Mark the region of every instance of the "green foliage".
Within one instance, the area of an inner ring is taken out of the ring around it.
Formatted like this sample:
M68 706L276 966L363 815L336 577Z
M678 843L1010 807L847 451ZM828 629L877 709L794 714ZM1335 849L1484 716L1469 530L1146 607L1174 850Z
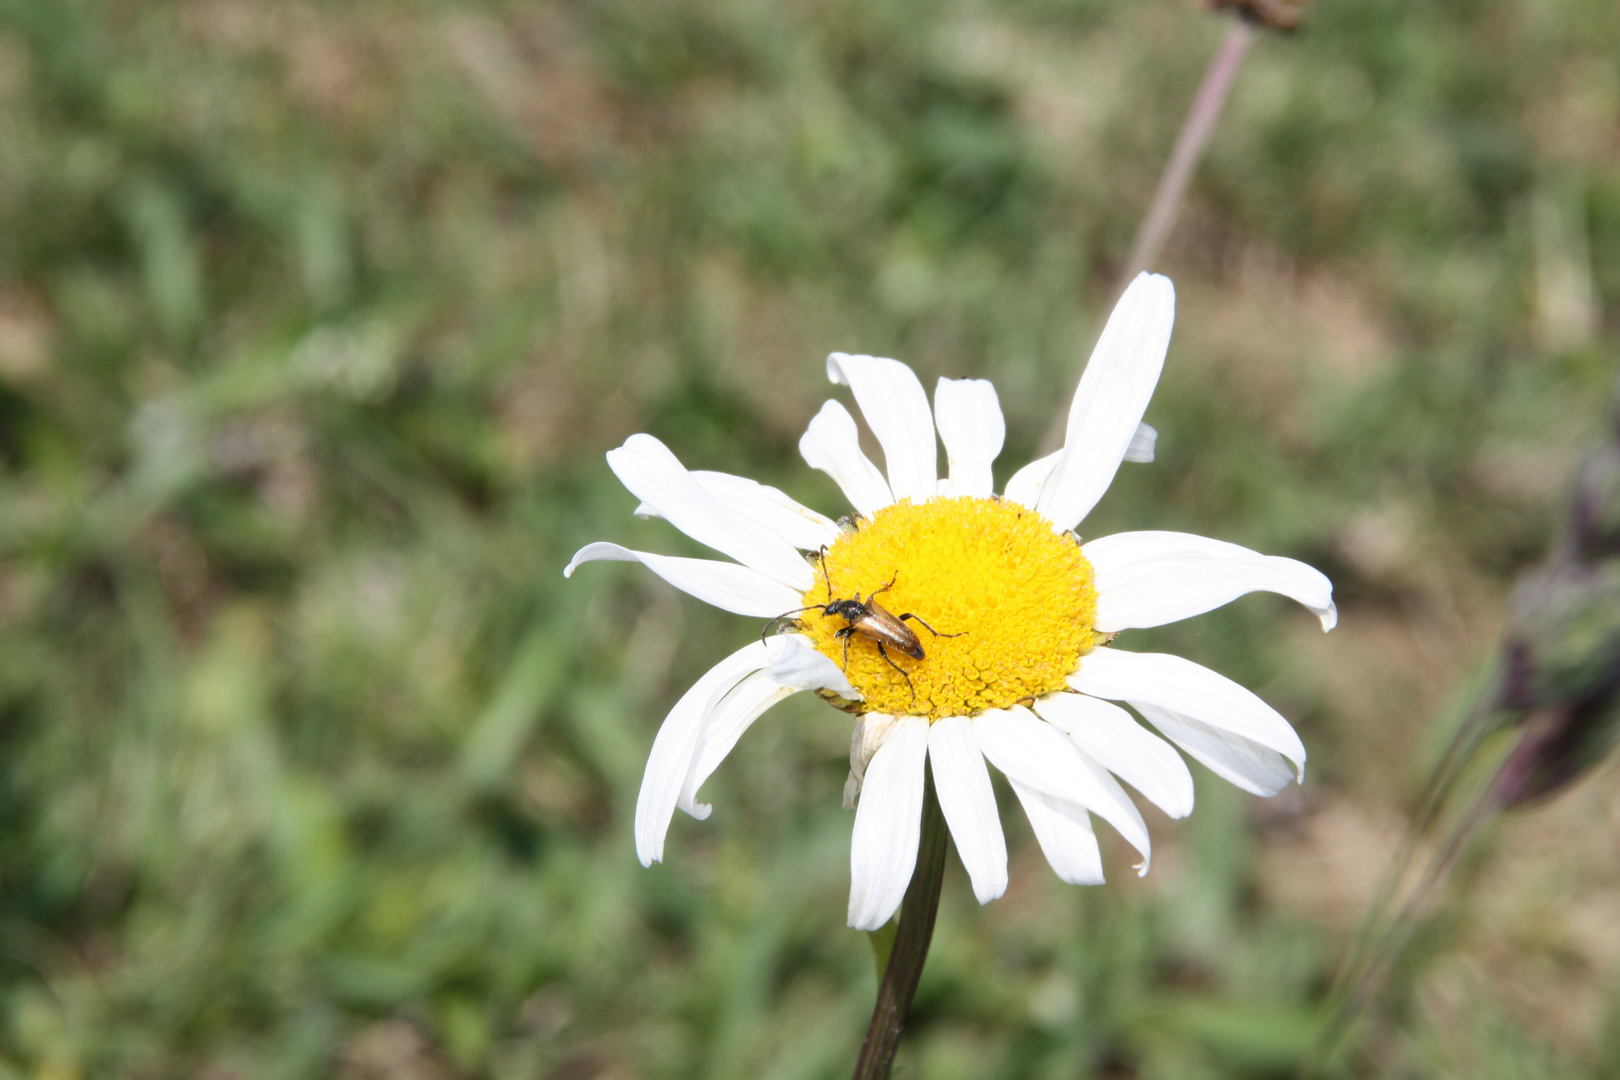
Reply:
M758 629L611 564L560 579L569 552L592 538L690 553L661 522L638 522L600 455L637 429L657 433L692 467L743 471L837 514L837 491L796 459L796 437L826 393L820 362L834 348L902 356L922 374L993 377L1010 421L1001 479L1032 455L1097 331L1118 268L1221 22L1176 0L896 0L289 4L5 0L0 6L0 948L0 1075L831 1078L849 1070L874 988L867 940L843 927L850 817L839 808L846 719L793 700L758 723L710 783L714 817L673 827L666 866L639 868L628 834L640 772L657 720L697 673ZM1159 857L1145 882L1114 849L1106 888L1060 887L1010 805L1011 893L980 911L955 865L901 1067L925 1077L1282 1077L1303 1052L1345 922L1289 891L1289 840L1325 801L1398 806L1429 717L1487 646L1505 583L1546 544L1570 462L1604 412L1620 297L1620 39L1601 0L1412 4L1321 5L1301 35L1256 46L1167 256L1183 312L1151 420L1163 431L1158 464L1128 467L1086 531L1183 527L1310 560L1336 579L1346 624L1322 643L1309 617L1259 598L1131 642L1186 653L1258 688L1298 721L1313 758L1307 793L1264 804L1205 779L1190 822L1151 818ZM1588 1075L1614 1063L1614 1046L1555 1041L1509 1003L1386 1049L1418 1071L1523 1062L1498 1075Z

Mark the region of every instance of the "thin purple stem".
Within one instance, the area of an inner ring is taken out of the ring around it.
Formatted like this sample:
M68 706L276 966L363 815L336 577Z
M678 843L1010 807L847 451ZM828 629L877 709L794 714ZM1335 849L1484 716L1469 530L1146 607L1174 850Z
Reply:
M1116 298L1139 273L1151 268L1161 252L1173 225L1187 186L1204 152L1255 34L1253 28L1241 18L1234 18L1210 63L1182 127L1115 292Z
M1155 263L1167 239L1188 184L1202 156L1256 32L1241 18L1234 18L1211 61L1193 101L1135 241L1133 249L1113 294L1116 300L1135 277ZM1042 442L1043 454L1062 446L1067 426L1067 411L1057 413Z

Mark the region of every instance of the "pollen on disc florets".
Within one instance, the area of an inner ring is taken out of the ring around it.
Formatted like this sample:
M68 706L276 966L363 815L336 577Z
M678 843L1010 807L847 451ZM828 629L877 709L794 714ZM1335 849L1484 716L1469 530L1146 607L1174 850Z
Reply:
M937 636L912 619L905 623L916 633L926 657L917 661L890 645L886 653L911 682L881 657L875 640L859 632L841 640L837 633L850 625L843 617L814 610L803 613L799 623L819 651L840 665L864 699L855 709L938 719L998 708L1062 689L1081 657L1104 637L1095 632L1096 598L1092 569L1072 534L1058 535L1045 517L1014 502L973 497L942 497L915 504L906 500L879 510L825 550L825 572L803 598L811 606L876 594L876 603L894 616L912 613L937 631Z

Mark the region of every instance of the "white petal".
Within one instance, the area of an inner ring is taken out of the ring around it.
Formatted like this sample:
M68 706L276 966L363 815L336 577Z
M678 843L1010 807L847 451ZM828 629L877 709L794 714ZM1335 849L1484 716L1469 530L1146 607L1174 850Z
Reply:
M855 797L859 794L866 769L872 758L905 717L875 712L868 712L857 716L852 731L850 755L850 773L845 786L843 798L843 809L848 810L855 808Z
M1115 780L1058 730L1019 705L1007 710L987 710L973 718L974 730L984 756L1011 779L1066 801L1080 804L1110 822L1144 857L1144 868L1151 851L1148 833L1139 811Z
M814 571L793 546L738 516L700 485L660 441L646 433L631 436L622 447L607 453L608 464L628 489L686 535L802 593L814 582Z
M699 679L674 706L660 728L650 751L636 807L635 832L638 857L645 867L662 859L665 835L689 773L702 732L703 721L717 702L749 675L767 666L776 647L764 642L753 642L719 662Z
M1029 463L1015 473L1006 486L1003 497L1032 509L1036 508L1046 481L1051 475L1064 451L1060 450ZM1154 461L1154 450L1158 431L1144 423L1140 423L1124 456L1125 461L1148 463Z
M997 804L982 754L976 742L971 722L966 717L947 717L934 722L929 729L929 755L939 801L962 863L969 874L976 897L981 905L1001 896L1008 885L1007 854Z
M1101 884L1105 880L1099 847L1087 812L1084 807L1062 800L1013 780L1011 784L1023 807L1043 853L1059 878L1070 884Z
M1082 550L1095 569L1098 613L1095 628L1106 633L1156 626L1201 614L1253 591L1271 591L1297 600L1319 617L1326 632L1337 622L1331 582L1317 570L1294 559L1259 555L1234 545L1191 551L1173 557L1164 546L1149 545L1139 554L1109 537L1088 543Z
M923 387L906 364L890 359L833 352L828 359L828 375L833 382L850 386L864 418L884 451L889 485L895 500L909 498L919 503L936 495L937 452L933 419Z
M1058 693L1037 699L1034 710L1052 725L1068 734L1087 755L1128 783L1174 819L1185 817L1192 811L1194 802L1193 780L1187 766L1172 747L1137 723L1124 709L1099 699L1072 693Z
M920 717L904 717L872 758L867 769L852 836L851 853L851 888L847 924L859 930L876 930L886 923L899 907L914 870L917 857L928 737L928 721Z
M1278 752L1238 735L1148 704L1136 704L1144 717L1189 754L1223 778L1246 791L1265 797L1273 796L1294 779L1294 771L1288 759Z
M741 476L713 471L693 470L689 475L737 515L802 550L814 551L834 543L840 534L835 522L799 503L778 489ZM651 505L643 503L636 508L635 515L644 518L659 516Z
M1143 563L1158 561L1178 562L1190 559L1250 556L1257 553L1242 546L1195 534L1171 531L1148 530L1114 534L1090 540L1083 545L1082 551L1095 567L1106 565L1111 569L1128 567Z
M1155 451L1158 434L1156 429L1145 423L1140 422L1124 454L1124 461L1138 463L1152 463L1155 459Z
M1251 691L1211 670L1186 659L1168 654L1133 653L1099 646L1082 658L1079 669L1067 679L1070 685L1083 693L1110 700L1124 700L1135 706L1155 706L1250 740L1289 758L1302 779L1306 753L1297 735L1285 719Z
M810 423L799 444L801 454L810 466L825 472L834 480L860 515L869 516L895 501L888 484L881 473L860 448L858 431L852 417L840 403L828 400Z
M752 723L770 707L799 691L797 687L782 685L765 672L754 672L746 677L714 705L703 722L697 747L677 804L681 809L699 820L709 817L710 805L695 803L696 793Z
M1083 374L1070 410L1063 454L1042 491L1037 509L1061 532L1075 528L1105 492L1132 441L1162 369L1174 315L1174 291L1168 278L1142 273L1125 292L1109 318Z
M950 494L989 498L993 493L992 464L1001 451L1005 436L1005 423L993 385L985 380L954 380L941 378L937 385L934 403L934 413L941 440L945 446L949 468Z
M563 572L568 578L579 565L592 561L621 561L640 562L673 586L709 604L740 615L770 618L802 605L802 595L754 570L734 563L670 556L632 550L613 543L597 542L586 546L576 553Z
M1036 460L1019 469L1009 480L1004 491L1004 498L1032 509L1036 508L1045 483L1064 451L1060 450Z
M849 682L846 676L836 663L814 648L809 638L803 635L785 635L778 639L784 644L780 653L769 669L770 678L781 684L796 689L828 689L851 701L862 700L862 696Z

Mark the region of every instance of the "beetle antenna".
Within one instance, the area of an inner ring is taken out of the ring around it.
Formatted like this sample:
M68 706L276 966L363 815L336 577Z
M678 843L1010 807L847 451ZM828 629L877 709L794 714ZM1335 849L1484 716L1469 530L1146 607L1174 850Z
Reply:
M824 543L818 550L818 556L826 584L828 600L831 603L833 596L833 590L830 581L830 576L826 564L826 559L827 547Z
M878 595L890 590L897 580L898 574L897 570L888 584L868 595L867 602L869 602Z
M771 630L784 620L807 610L817 609L825 610L825 605L817 605L813 604L786 612L769 620L761 632L761 641L764 642Z

